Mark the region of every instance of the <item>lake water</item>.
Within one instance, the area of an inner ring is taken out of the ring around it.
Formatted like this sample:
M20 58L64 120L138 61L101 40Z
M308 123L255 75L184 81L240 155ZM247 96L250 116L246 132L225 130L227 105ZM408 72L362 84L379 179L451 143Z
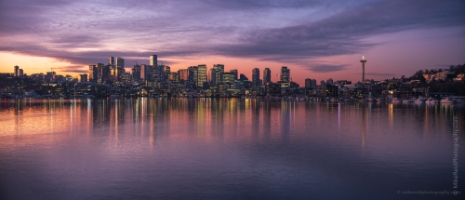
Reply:
M257 99L165 99L139 98L134 99L58 100L38 100L30 99L12 100L2 99L0 109L0 199L460 199L465 195L465 106L384 104L366 103L335 103L269 101ZM454 145L460 145L456 152L458 164L458 189L454 189ZM445 192L452 193L418 194L414 192ZM459 135L458 141L454 141L454 131Z

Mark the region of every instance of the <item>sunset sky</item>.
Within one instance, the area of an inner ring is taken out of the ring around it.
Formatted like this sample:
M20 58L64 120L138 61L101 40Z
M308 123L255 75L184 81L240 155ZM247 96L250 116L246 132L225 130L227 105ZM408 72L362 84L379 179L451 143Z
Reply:
M411 1L380 0L376 1L347 1L273 0L230 0L172 0L168 1L146 0L131 1L83 0L76 1L60 0L0 0L0 73L13 72L13 66L18 65L28 74L50 71L52 67L60 74L69 74L75 76L79 73L87 73L88 64L107 63L110 56L124 57L127 70L136 63L147 64L150 55L155 54L174 71L194 65L207 64L209 68L218 63L225 64L225 70L235 69L251 78L252 68L271 68L272 74L278 74L281 66L289 66L293 80L303 85L304 78L314 78L318 81L330 78L357 81L361 80L361 65L359 61L362 56L366 56L366 78L378 80L404 75L409 76L419 69L447 68L451 65L465 64L465 1L431 1L427 0ZM273 81L278 80L277 76L273 75Z

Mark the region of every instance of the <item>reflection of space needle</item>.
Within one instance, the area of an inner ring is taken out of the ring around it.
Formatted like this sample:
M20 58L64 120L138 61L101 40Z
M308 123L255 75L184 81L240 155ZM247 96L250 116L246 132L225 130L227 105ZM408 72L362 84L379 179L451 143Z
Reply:
M360 61L362 64L362 84L364 82L365 78L365 64L367 61L363 55Z

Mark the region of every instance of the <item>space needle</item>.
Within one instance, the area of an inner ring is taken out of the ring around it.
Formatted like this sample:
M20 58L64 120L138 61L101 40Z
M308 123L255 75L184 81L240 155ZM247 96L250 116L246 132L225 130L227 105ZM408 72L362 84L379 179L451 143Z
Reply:
M367 61L363 55L360 61L362 64L362 84L365 80L365 64Z

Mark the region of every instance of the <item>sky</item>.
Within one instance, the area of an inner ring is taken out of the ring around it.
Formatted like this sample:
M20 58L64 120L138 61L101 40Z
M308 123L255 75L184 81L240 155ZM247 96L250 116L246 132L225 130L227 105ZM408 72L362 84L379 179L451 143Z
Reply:
M360 81L362 72L360 58L364 55L366 59L366 78L380 80L404 75L409 76L421 69L436 69L465 63L465 0L438 1L422 0L395 1L389 0L330 1L308 0L230 0L172 0L168 1L148 0L129 1L121 0L0 0L0 73L12 73L16 64L28 74L53 70L60 74L76 76L80 73L87 73L88 64L108 63L110 56L124 57L127 70L137 63L148 64L150 55L154 54L174 71L198 64L206 64L209 69L215 64L225 64L225 71L237 69L251 79L252 68L259 68L262 74L264 68L270 68L273 75L272 80L277 82L281 66L290 67L292 80L303 85L305 78L321 80L325 79Z

